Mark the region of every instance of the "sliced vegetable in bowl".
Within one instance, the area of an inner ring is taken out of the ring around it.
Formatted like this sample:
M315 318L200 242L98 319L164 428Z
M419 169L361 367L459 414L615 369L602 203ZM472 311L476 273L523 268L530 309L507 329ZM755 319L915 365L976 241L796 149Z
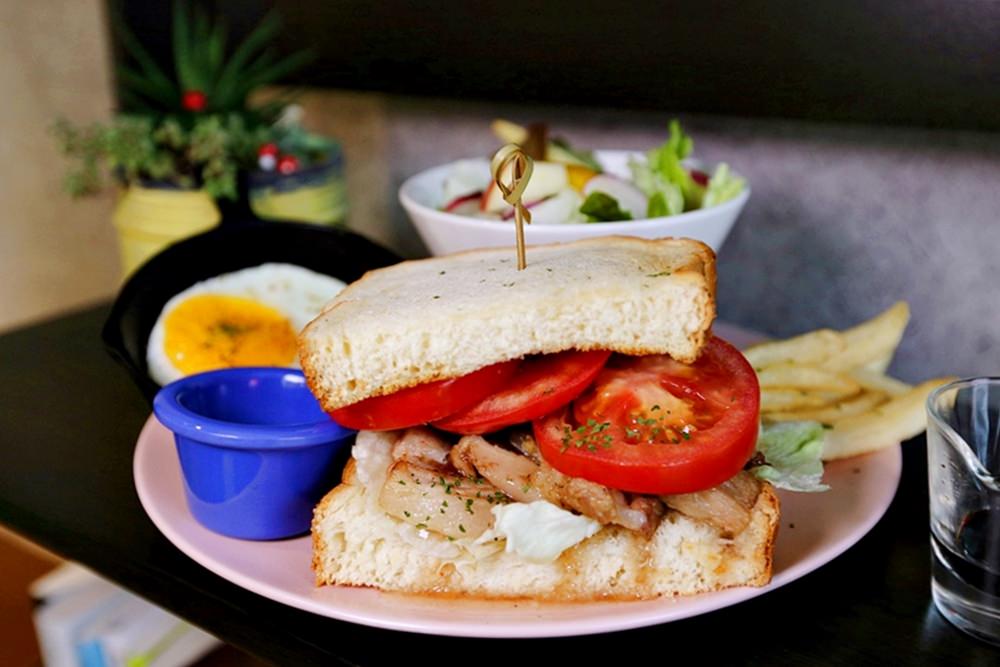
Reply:
M709 175L691 159L693 140L683 132L677 120L671 121L669 137L664 144L647 152L630 156L624 173L602 164L594 152L574 149L565 140L548 138L546 126L538 124L525 128L508 121L498 120L491 125L494 133L502 142L518 144L535 159L534 171L523 198L535 224L615 222L673 216L721 204L738 197L746 188L746 181L722 162ZM461 160L452 165L445 178L441 211L489 220L512 220L512 209L502 198L483 161Z

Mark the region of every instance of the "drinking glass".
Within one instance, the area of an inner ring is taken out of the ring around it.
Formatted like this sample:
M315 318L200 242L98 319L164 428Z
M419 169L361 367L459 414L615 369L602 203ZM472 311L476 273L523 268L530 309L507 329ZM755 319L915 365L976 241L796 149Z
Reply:
M961 380L942 386L930 394L927 404L928 422L927 432L932 560L932 593L936 606L945 618L962 630L991 643L1000 644L1000 377Z

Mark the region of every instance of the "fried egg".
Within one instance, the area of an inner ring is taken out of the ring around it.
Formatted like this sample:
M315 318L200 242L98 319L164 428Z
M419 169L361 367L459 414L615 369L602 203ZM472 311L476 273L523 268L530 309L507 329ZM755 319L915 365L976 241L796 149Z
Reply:
M245 366L273 366L294 367L298 365L296 340L298 332L319 313L323 306L346 285L342 281L290 264L268 263L215 277L195 284L171 298L163 308L152 330L147 347L147 365L151 378L163 385L190 374L226 367Z

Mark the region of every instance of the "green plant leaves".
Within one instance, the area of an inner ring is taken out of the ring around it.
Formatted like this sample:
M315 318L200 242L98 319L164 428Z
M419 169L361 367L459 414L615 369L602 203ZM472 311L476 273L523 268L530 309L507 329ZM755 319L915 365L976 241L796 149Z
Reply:
M272 44L280 31L281 21L273 10L241 41L227 58L228 26L222 18L209 16L202 7L180 0L174 3L171 21L173 76L167 74L143 46L116 12L112 17L114 29L126 53L133 62L118 67L119 96L125 108L146 113L176 113L182 111L180 107L184 92L199 91L205 94L207 102L206 110L212 112L248 111L248 98L255 89L275 82L299 69L313 58L313 52L304 49L280 59Z

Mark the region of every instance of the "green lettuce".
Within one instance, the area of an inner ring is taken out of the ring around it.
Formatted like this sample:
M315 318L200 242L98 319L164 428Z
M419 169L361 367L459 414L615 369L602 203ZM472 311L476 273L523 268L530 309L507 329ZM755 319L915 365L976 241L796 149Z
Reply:
M819 422L805 421L783 422L762 426L757 445L757 452L763 456L765 463L750 469L753 474L777 487L793 491L808 492L826 491L830 487L822 483L823 467L821 457L825 435L823 426Z
M745 187L745 180L732 174L726 163L720 163L711 176L702 201L704 207L714 206L737 197Z
M616 199L603 192L596 191L589 194L586 199L580 207L580 212L587 216L589 221L596 222L606 222L631 220L632 216L630 212L622 209Z
M704 189L694 181L686 167L681 162L690 155L693 149L693 141L690 136L684 133L678 121L675 119L670 122L668 140L660 146L647 152L645 163L630 159L629 164L635 186L649 198L647 217L657 217L678 214L686 210L696 209L701 206Z
M679 187L663 178L659 173L650 168L647 164L634 160L630 160L629 165L632 175L633 184L644 194L649 198L647 209L647 217L660 217L678 214L684 211L684 199L682 191Z

